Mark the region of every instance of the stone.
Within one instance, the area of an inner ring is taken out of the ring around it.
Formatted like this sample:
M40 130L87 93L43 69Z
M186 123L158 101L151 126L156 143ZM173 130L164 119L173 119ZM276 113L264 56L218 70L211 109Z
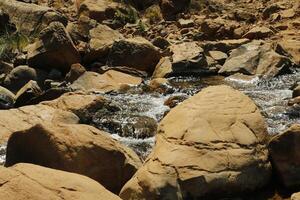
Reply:
M300 130L300 124L294 124L288 129L282 133L273 137L269 144L269 150L271 158L272 164L276 172L276 175L284 186L288 188L296 188L300 186L300 162L299 158Z
M277 3L273 3L275 4L271 4L269 5L264 9L262 14L264 19L267 19L268 18L273 14L281 10L282 9L284 9L284 7Z
M292 200L300 200L300 192L299 192L292 194L291 199Z
M239 47L244 44L248 43L251 41L248 39L244 38L242 39L237 39L227 40L213 41L209 41L205 42L201 45L205 51L221 51L225 53L230 53L228 52Z
M87 176L97 181L110 191L118 193L124 184L130 179L140 166L141 162L137 155L130 149L120 144L108 134L93 127L87 125L75 124L62 124L42 123L21 131L13 133L8 140L6 161L5 166L11 166L18 163L31 163L47 167L80 174Z
M5 88L0 86L0 109L9 109L13 107L15 102L16 97L15 96L12 92Z
M64 199L80 200L84 199L95 200L103 199L108 200L120 200L120 198L105 189L105 188L95 181L87 177L80 175L52 169L30 164L21 163L9 168L0 167L0 177L1 181L0 192L0 199L21 200L19 199L42 200L47 200L51 199L55 200Z
M172 72L172 67L171 58L169 57L165 57L161 58L155 69L155 71L153 73L152 78L162 78L170 76Z
M79 53L73 43L63 24L56 22L52 22L49 26L42 31L39 36L39 39L28 48L28 58L27 56L29 66L39 68L51 70L51 69L55 68L65 73L68 72L72 64L79 63L81 59Z
M259 40L254 40L253 42L243 45L236 49L232 51L229 58L227 59L225 63L219 71L219 73L223 74L227 74L242 73L248 75L258 75L262 76L273 77L277 75L281 72L287 70L291 65L291 60L287 57L281 55L277 53L272 49L272 45L268 43L265 43Z
M286 37L282 39L283 40L279 42L279 44L282 48L285 51L289 54L294 62L298 65L300 65L300 40L292 39Z
M174 20L176 17L176 15L182 12L189 6L190 0L160 0L160 5L163 16L166 20Z
M292 96L293 98L298 97L300 96L300 86L298 85L297 87L293 89L293 93Z
M86 72L85 67L78 63L75 64L72 64L70 70L66 75L65 80L68 82L73 83L75 81L82 75Z
M149 7L155 3L157 1L153 0L130 0L129 2L136 8L140 10L143 10Z
M194 26L194 21L191 19L179 19L178 21L179 27L184 28L189 28Z
M145 161L143 165L137 172L132 179L127 182L120 192L120 197L125 200L130 199L207 199L207 197L214 199L221 197L258 189L266 185L269 181L271 174L271 167L268 157L268 151L266 144L268 137L266 124L264 119L254 102L248 97L242 93L227 86L222 85L220 86L212 86L204 89L197 94L178 105L169 112L160 123L158 129L156 136L156 143L152 152Z
M0 5L0 9L9 16L11 22L16 25L18 31L28 36L34 34L38 32L42 29L47 27L51 22L58 21L64 24L67 24L67 19L63 15L56 11L48 7L25 3L13 0L1 0Z
M135 37L135 38L120 40L114 42L108 57L108 61L107 62L108 66L124 66L131 67L138 70L147 72L150 76L154 70L156 65L159 61L161 57L158 49L152 43L145 39L141 37Z
M18 91L16 95L15 107L18 107L26 105L30 102L30 100L41 95L42 94L42 90L41 89L37 83L38 82L34 81L31 80Z
M78 14L79 16L83 15L95 20L100 23L107 19L113 19L116 11L123 6L120 4L113 1L107 0L83 0L85 1L75 0L77 1L78 9Z
M118 40L123 39L123 36L118 31L114 30L109 27L105 25L99 24L98 26L90 30L89 34L91 39L90 40L88 44L88 48L86 52L85 51L84 61L88 63L94 62L96 61L100 61L106 58L114 42Z
M109 70L103 74L99 74L95 72L86 72L82 75L75 81L73 83L70 87L76 90L91 91L105 92L116 91L124 84L129 85L139 85L142 81L142 79L138 77L133 76L120 72L112 70Z
M227 54L220 51L209 51L209 55L216 61L220 64L222 65L224 64L226 59L228 58Z
M6 77L4 81L4 86L10 90L14 92L16 92L18 91L26 84L31 80L37 81L41 86L46 78L46 73L42 71L26 66L19 66L15 68L6 76Z
M254 39L262 39L267 38L274 34L274 32L270 29L266 27L261 27L257 26L259 27L255 27L248 31L243 37L246 38L253 40Z

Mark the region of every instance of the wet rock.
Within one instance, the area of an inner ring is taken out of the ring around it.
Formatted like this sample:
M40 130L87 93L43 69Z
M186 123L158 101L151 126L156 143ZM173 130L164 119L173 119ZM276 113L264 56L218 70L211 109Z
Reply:
M46 78L47 74L44 72L43 71L34 69L27 66L19 66L15 68L6 76L6 77L4 81L4 86L11 90L11 91L16 92L20 90L23 86L31 80L37 81L41 86Z
M49 23L56 21L58 21L64 24L67 24L67 20L63 15L56 11L48 7L40 6L34 4L30 4L17 1L13 0L1 0L0 5L0 9L10 17L10 21L15 24L18 30L22 33L29 36L29 35L34 34L38 32L42 29L48 26Z
M294 188L299 187L300 183L300 166L299 155L300 133L300 124L294 124L288 129L282 133L272 138L269 145L269 151L271 156L272 164L276 171L276 176L278 176L281 182L285 187L290 188Z
M58 22L53 22L46 28L41 32L39 36L39 40L37 41L28 48L28 64L32 67L46 69L50 70L55 68L65 73L68 72L72 64L79 63L80 61L80 56L69 35L62 24Z
M7 149L6 166L11 166L17 163L24 162L31 163L48 167L81 174L89 177L97 181L114 193L118 193L122 187L132 176L140 166L141 162L136 154L128 148L120 144L106 133L88 125L70 125L65 124L55 125L47 124L38 124L28 129L18 132L13 133L9 139Z
M253 39L263 39L269 37L275 33L270 29L266 27L258 27L260 26L252 28L250 31L249 31L243 36L244 38Z
M152 79L149 83L149 87L151 91L155 91L161 93L166 93L167 91L167 90L171 87L167 85L169 85L169 81L167 79L163 78L154 78L156 79Z
M88 48L86 53L85 54L84 61L88 63L90 63L99 60L97 61L105 60L114 42L117 40L123 39L123 36L117 31L112 29L105 25L100 25L90 30L89 34L91 39L90 40L88 44Z
M83 199L96 200L100 199L115 200L120 200L120 198L105 189L105 188L95 181L87 177L73 173L66 172L43 167L35 165L22 163L9 168L0 167L0 176L3 183L0 188L0 199L26 199L37 200L60 199L69 199L78 200Z
M0 109L8 109L13 107L15 102L16 97L15 96L13 93L5 88L0 86Z
M160 78L169 77L167 76L171 75L172 71L172 65L171 58L169 57L165 57L161 58L155 69L155 71L153 73L152 78Z
M104 92L115 91L119 89L121 85L127 84L128 85L138 85L142 82L142 78L132 76L124 73L112 70L110 70L101 75L97 73L93 72L86 72L82 75L75 81L73 83L70 87L76 90L95 91Z
M79 16L83 15L87 16L92 19L96 20L97 22L101 22L107 19L113 19L116 11L117 10L122 6L120 4L113 1L107 0L85 0L83 1L77 0L77 4L79 8L78 10L78 14Z
M297 87L293 89L293 93L292 96L293 98L298 97L300 96L300 86L298 85Z
M42 94L42 91L38 85L36 81L33 81L31 80L18 91L16 95L15 107L19 107L22 106L27 105L30 100L36 97L37 97Z
M131 137L139 139L143 139L147 138L152 137L155 135L157 128L157 123L155 119L145 116L132 116L126 123L122 128L122 133L121 131L120 136L127 137Z
M124 66L131 67L135 69L147 72L150 76L154 70L156 65L159 61L160 57L160 53L157 48L152 45L152 43L145 39L140 37L135 38L127 39L116 41L114 43L108 57L108 66Z
M176 17L176 15L182 12L189 6L190 0L160 0L160 5L162 13L164 18L168 20L174 20Z
M73 83L75 81L82 75L86 72L85 68L80 64L79 63L71 65L70 71L66 74L65 80L68 82Z
M270 77L276 76L276 75L285 70L288 70L292 63L290 59L277 53L272 49L272 45L268 43L265 43L259 40L252 41L254 42L243 45L236 49L232 51L229 58L227 59L225 63L219 71L219 73L224 74L228 74L241 73L249 75L264 75Z
M188 98L188 96L181 95L179 96L172 96L167 99L164 103L164 105L169 106L167 107L173 108L178 105L178 104L182 102Z
M215 199L219 196L223 197L227 195L251 191L262 187L268 183L271 173L271 166L268 160L268 151L265 144L267 140L267 133L266 124L260 112L252 100L242 93L227 86L215 86L207 88L179 105L170 111L164 119L160 122L156 139L156 143L152 152L146 160L144 164L137 172L133 178L127 182L120 192L120 198L125 199L184 199L188 198L201 199L208 197Z

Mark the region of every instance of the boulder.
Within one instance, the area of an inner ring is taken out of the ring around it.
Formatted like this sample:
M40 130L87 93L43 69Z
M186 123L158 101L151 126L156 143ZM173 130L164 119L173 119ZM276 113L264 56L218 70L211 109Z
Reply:
M124 184L130 179L140 166L141 162L137 155L130 149L120 144L106 133L88 125L72 124L62 124L56 125L51 123L45 124L38 124L25 130L13 133L8 141L7 148L6 161L5 166L11 166L20 162L31 163L52 168L81 174L89 177L97 181L109 190L117 194Z
M105 188L95 181L87 177L80 175L52 169L30 164L21 163L9 168L0 167L0 177L1 181L0 192L0 199L21 200L21 199L40 200L47 200L51 199L56 200L62 199L83 200L83 199L96 200L102 199L109 200L120 200L120 198L105 189Z
M288 129L282 133L273 137L269 144L269 150L271 158L272 164L276 172L276 174L279 178L281 182L285 187L290 188L296 188L300 186L300 158L299 154L300 150L300 124L294 124Z
M265 121L259 110L252 100L242 93L227 86L213 86L207 88L173 108L160 123L158 129L155 146L152 152L131 180L127 182L120 192L120 197L125 200L131 199L208 199L206 198L216 199L229 195L251 191L262 187L267 184L271 175L271 167L268 157L268 151L265 144L267 140L267 130Z
M131 67L138 70L147 72L150 76L154 70L157 63L158 63L161 56L159 51L152 43L145 39L141 37L137 37L135 38L119 40L114 42L108 57L108 61L107 62L109 66L124 66Z
M48 26L49 23L56 21L58 21L64 24L67 24L67 19L62 15L58 12L48 7L41 6L34 4L30 4L17 1L13 0L1 0L0 5L0 9L9 16L11 22L16 25L17 29L22 33L29 36L30 35L38 33L42 29Z
M85 1L79 0L75 0L77 1L78 9L78 14L79 16L83 15L95 20L101 23L103 21L107 19L113 19L115 15L116 10L118 10L121 6L121 4L113 1L107 0L83 0Z
M212 59L213 57L213 60L218 62L219 64L223 65L226 60L228 57L226 53L219 51L210 51L208 52L211 57Z
M41 68L50 70L55 68L63 72L68 72L72 64L79 63L80 61L80 56L69 35L62 24L58 22L52 22L49 26L42 31L39 36L39 40L37 41L28 48L28 62L29 66L37 68Z
M295 98L300 96L300 85L296 86L293 90L293 92L292 97Z
M105 25L99 24L98 26L90 30L89 34L91 39L90 40L88 44L88 48L86 53L85 51L85 54L84 61L88 63L89 63L106 58L114 42L117 40L123 39L123 36L117 31L112 29Z
M272 45L268 43L265 43L260 40L254 40L253 42L243 45L236 49L232 51L229 58L227 59L225 63L219 71L219 73L224 74L228 74L230 75L236 73L242 73L248 75L263 75L268 77L272 77L277 75L284 70L288 70L292 63L290 59L277 53L272 49Z
M275 33L270 29L266 27L261 27L257 26L259 27L255 27L250 30L243 36L244 38L253 39L263 39L269 37Z
M68 82L72 83L76 80L87 71L86 70L81 64L77 63L72 65L71 66L70 70L66 75L65 80Z
M292 194L291 199L292 200L300 200L300 192L299 192Z
M251 41L248 39L244 38L242 39L235 39L229 40L211 41L202 42L204 43L201 45L204 49L206 51L221 51L225 53L230 53L228 52L239 47L244 44L248 43Z
M119 90L122 85L139 85L142 81L142 79L138 77L133 76L120 72L112 70L109 70L103 74L99 74L95 72L86 72L82 75L75 81L73 83L71 86L74 90L93 91L106 92Z
M291 39L287 37L285 38L283 38L283 40L279 42L279 44L283 50L289 54L294 62L298 65L300 65L300 40L292 39Z
M156 68L152 76L156 78L161 78L170 76L185 75L193 75L207 73L210 71L207 63L206 58L204 55L204 50L195 42L184 42L184 43L173 45L171 45L169 49L172 54L171 58L165 58L161 59Z
M28 102L30 102L30 100L41 95L42 93L42 91L38 85L36 81L32 81L32 80L25 85L17 92L16 97L15 107L19 107L21 106L28 105Z
M15 102L16 97L15 96L13 93L5 88L0 86L0 109L8 109L13 107Z
M41 85L42 85L47 76L46 73L40 70L37 70L33 68L26 66L19 66L10 71L10 72L6 77L4 81L4 86L10 90L14 92L18 92L21 88L31 80L36 81Z

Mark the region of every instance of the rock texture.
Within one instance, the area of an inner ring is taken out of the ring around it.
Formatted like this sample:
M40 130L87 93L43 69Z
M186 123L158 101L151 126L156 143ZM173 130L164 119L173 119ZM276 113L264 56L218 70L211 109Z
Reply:
M210 198L248 191L257 189L268 183L271 172L271 168L268 158L268 152L265 144L267 137L266 124L259 110L253 102L245 95L227 86L214 86L205 89L199 93L172 109L162 121L159 126L154 149L145 162L135 175L123 188L119 196L123 199L176 199L195 198L204 199L209 196Z
M299 155L300 149L299 151L300 145L300 124L294 124L288 129L282 133L276 136L270 141L269 148L270 153L273 166L276 170L276 174L284 185L289 188L295 188L300 186L300 159Z
M9 168L0 167L0 199L19 200L23 199L38 200L50 200L48 199L57 200L65 199L80 200L97 200L101 199L110 200L120 200L120 198L105 189L105 188L95 181L87 177L80 175L61 171L43 167L30 164L25 164L21 163Z
M6 166L11 166L17 163L24 162L31 163L48 167L81 174L85 175L96 180L112 192L118 193L122 187L133 175L137 170L141 164L137 155L131 150L123 146L113 139L106 133L87 125L71 125L63 124L57 125L49 123L47 124L38 124L30 128L23 131L13 133L9 139L7 146L7 151Z
M62 24L58 22L53 22L46 28L40 33L39 40L37 41L28 48L28 61L29 65L36 68L51 69L55 68L63 72L68 72L72 64L79 63L80 61L80 56L69 35Z

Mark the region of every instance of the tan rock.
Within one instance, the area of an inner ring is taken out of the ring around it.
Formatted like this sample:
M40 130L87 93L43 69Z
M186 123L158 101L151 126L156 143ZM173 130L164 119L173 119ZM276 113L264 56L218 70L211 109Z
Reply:
M172 72L172 65L170 57L165 57L161 58L159 62L155 68L155 71L153 73L152 78L159 78L168 77Z
M75 124L62 124L56 125L52 123L46 123L44 124L38 124L25 130L13 133L9 139L7 146L6 166L11 166L17 163L23 162L36 164L52 168L81 174L89 177L97 181L112 192L118 193L124 184L130 179L140 166L141 162L137 155L130 149L120 144L109 135L109 134L87 125Z
M66 18L59 13L52 9L48 7L40 6L33 4L24 3L19 1L11 0L1 0L0 5L0 9L2 9L4 13L8 14L12 23L14 23L19 31L27 35L35 34L35 33L48 26L48 24L54 21L58 21L67 24Z
M242 93L227 86L213 86L205 89L172 109L162 121L159 126L154 149L145 162L135 175L123 188L120 193L121 199L183 199L187 198L204 199L208 196L211 197L217 197L226 194L232 194L239 193L260 188L268 183L271 173L271 166L268 160L268 151L265 144L267 137L267 133L266 124L262 115L252 100Z
M283 185L289 188L294 188L300 186L300 161L299 157L300 147L300 124L294 124L288 129L282 133L272 138L269 145L269 150L273 166L276 170L276 174L279 178Z
M293 60L296 64L300 65L300 38L299 40L293 39L288 39L286 35L286 38L283 38L283 40L279 42L279 44L284 50L285 51L291 56Z
M300 192L292 194L291 199L292 200L300 200Z
M251 29L251 30L246 33L243 37L245 38L252 39L263 39L269 37L275 33L270 29L266 27L260 27L258 26Z
M119 90L121 86L125 84L130 85L139 85L142 81L142 79L138 77L133 76L120 72L112 70L110 70L102 74L103 75L93 72L86 72L75 81L73 83L71 86L74 89L84 90L88 91L92 91L107 92L115 90Z
M29 66L38 68L51 69L55 68L63 72L68 72L72 64L79 63L81 58L69 35L62 24L58 22L53 22L45 29L40 33L39 40L37 41L28 48L28 62Z
M105 188L95 181L87 177L80 175L47 168L35 165L21 163L9 168L0 167L0 178L1 182L0 191L0 199L19 200L23 199L38 200L59 200L63 199L82 200L97 200L101 199L110 200L120 200L120 198L105 189Z

